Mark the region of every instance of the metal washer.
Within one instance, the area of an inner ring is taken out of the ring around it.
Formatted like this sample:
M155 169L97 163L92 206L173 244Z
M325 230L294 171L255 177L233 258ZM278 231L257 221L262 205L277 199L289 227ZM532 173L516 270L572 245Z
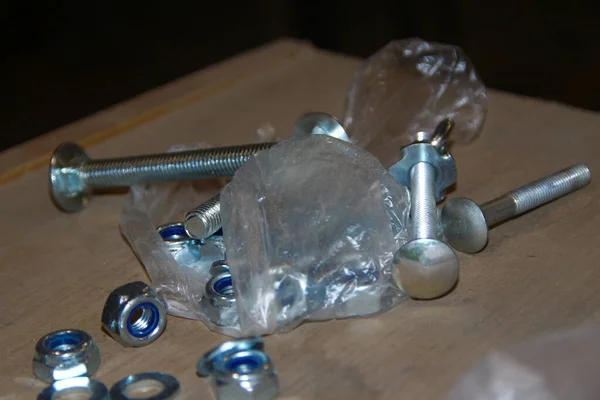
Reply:
M110 391L110 400L138 400L142 399L151 400L173 400L179 391L180 385L177 379L170 375L158 372L148 372L130 375L114 384ZM137 397L129 397L126 393L129 386L144 380L157 382L162 385L162 391L157 394L145 398Z
M37 400L50 400L58 398L68 394L69 391L73 390L82 389L87 390L90 394L89 400L109 400L109 393L107 387L102 382L84 377L80 377L76 378L72 378L58 381L47 387L38 395Z

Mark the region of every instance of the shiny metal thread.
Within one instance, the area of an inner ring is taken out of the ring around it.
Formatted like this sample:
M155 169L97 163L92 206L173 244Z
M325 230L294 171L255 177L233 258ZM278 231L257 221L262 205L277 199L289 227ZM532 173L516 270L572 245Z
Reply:
M212 235L220 229L222 225L220 211L220 194L218 194L187 213L185 217L184 224L187 232L193 237L200 239L206 238Z
M438 239L438 215L436 206L435 185L435 168L428 163L421 162L414 165L411 170L411 209L410 213L412 221L412 239Z
M588 184L591 179L591 174L589 168L581 163L570 167L537 181L530 183L506 194L514 200L516 208L516 215L518 215L540 206L581 188Z
M231 177L253 154L269 148L276 143L259 143L259 144L203 149L180 152L99 160L91 160L80 167L80 173L90 187L105 187L128 186L137 184L219 177Z

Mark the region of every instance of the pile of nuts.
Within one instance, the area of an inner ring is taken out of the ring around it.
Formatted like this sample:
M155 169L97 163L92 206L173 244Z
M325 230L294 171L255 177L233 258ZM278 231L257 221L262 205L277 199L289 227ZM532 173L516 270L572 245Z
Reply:
M403 158L389 168L390 175L410 190L411 202L410 216L412 223L409 241L396 252L394 259L396 284L409 296L416 299L433 299L444 295L453 289L459 279L459 261L453 249L468 253L480 252L487 243L488 229L582 187L590 182L590 170L584 165L576 165L510 192L480 206L465 198L448 200L440 213L436 204L445 198L445 191L457 181L456 163L445 145L454 123L447 119L441 122L431 135L423 133L417 141L403 148ZM68 143L58 147L53 156L50 169L51 193L56 204L65 211L77 211L85 206L93 189L147 183L221 177L230 177L254 154L270 147L274 143L189 151L164 155L142 156L105 160L90 160L79 146ZM61 330L42 337L37 344L33 365L35 376L52 384L40 393L38 399L51 399L70 390L84 390L94 399L129 399L129 390L140 381L153 382L160 386L160 393L148 398L156 400L176 398L180 385L173 376L156 372L131 375L116 383L109 391L103 383L89 378L100 366L100 353L89 334L78 330ZM201 244L211 243L223 251L223 258L209 264L209 280L200 305L213 324L221 326L234 325L237 318L233 285L219 231L221 227L219 195L188 212L183 222L162 225L156 229L171 252L194 251ZM211 376L217 399L274 399L278 393L277 374L260 338L247 338L227 342L208 352L198 362L197 371L200 376ZM139 347L153 343L165 330L167 322L167 307L165 301L150 287L142 282L131 282L116 289L108 296L101 318L103 329L122 346ZM295 137L322 133L349 142L348 136L340 124L330 115L315 113L300 118L293 129Z

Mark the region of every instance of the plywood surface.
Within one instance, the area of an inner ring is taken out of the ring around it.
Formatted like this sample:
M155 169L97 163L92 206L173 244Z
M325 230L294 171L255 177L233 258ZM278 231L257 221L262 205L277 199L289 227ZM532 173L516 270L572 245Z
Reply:
M255 129L268 122L285 137L297 115L313 109L339 114L356 60L320 51L300 42L280 41L159 89L0 155L0 172L4 178L0 191L3 227L0 233L0 336L0 399L32 399L45 385L32 377L31 362L36 339L52 330L74 326L92 333L102 352L103 362L96 377L109 385L131 373L155 370L174 374L182 383L182 399L210 398L209 381L196 377L194 366L201 354L227 338L208 331L201 322L170 318L166 332L155 344L139 349L124 349L101 331L99 319L104 300L112 289L131 280L147 280L143 269L117 230L123 199L121 195L97 196L84 212L68 215L56 210L47 196L46 156L60 141L75 139L85 144L93 158L160 151L176 143L205 142L222 145L253 141ZM425 302L408 301L378 317L306 324L290 333L266 337L266 346L280 373L281 399L349 398L442 399L460 375L490 348L549 331L600 322L600 245L600 216L597 212L600 187L594 181L588 188L492 230L488 249L477 255L461 255L461 281L455 292L440 300ZM600 116L563 106L491 91L489 116L482 137L472 145L453 148L459 168L459 184L452 196L467 196L482 202L528 181L576 162L588 163L594 175L600 168L598 155Z

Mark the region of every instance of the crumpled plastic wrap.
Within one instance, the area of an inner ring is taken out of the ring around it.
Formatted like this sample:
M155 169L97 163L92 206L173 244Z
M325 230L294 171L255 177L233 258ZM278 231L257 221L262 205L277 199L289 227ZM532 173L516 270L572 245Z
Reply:
M600 369L600 327L594 326L565 332L553 333L501 350L493 351L474 367L466 373L449 395L448 400L559 400L566 399L573 400L596 399L600 398L600 381L597 376Z
M239 326L218 326L212 323L202 310L201 300L205 293L205 286L210 278L209 269L212 262L224 259L223 239L213 238L183 251L171 252L157 231L157 227L167 223L182 221L186 212L213 196L227 182L211 180L203 180L195 182L183 182L132 186L126 198L120 222L120 229L149 275L153 288L167 302L169 314L188 318L201 320L211 329L230 336L240 336ZM175 146L168 151L179 151L209 147L205 145Z
M379 158L383 165L388 167L399 159L401 147L415 141L417 132L433 132L435 127L442 119L451 118L455 121L455 127L450 140L464 143L473 140L481 131L487 110L486 90L473 65L463 51L457 46L429 42L416 38L391 42L364 61L355 73L346 100L343 123L353 141Z
M241 331L245 335L258 335L289 331L304 321L372 315L389 309L405 297L395 283L392 261L393 252L406 242L409 199L408 190L397 183L372 155L354 145L321 135L285 141L252 157L221 192L221 209L227 256L234 285Z

